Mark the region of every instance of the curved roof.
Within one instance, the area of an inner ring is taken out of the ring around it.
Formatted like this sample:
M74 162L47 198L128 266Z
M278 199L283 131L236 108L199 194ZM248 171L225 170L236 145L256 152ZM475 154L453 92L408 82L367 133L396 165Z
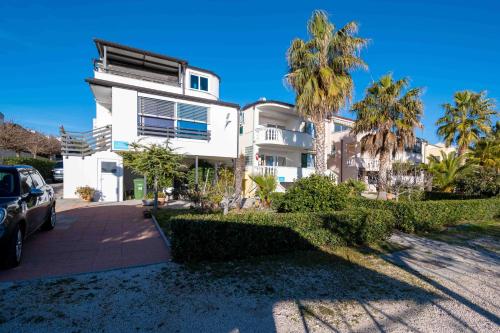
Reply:
M282 106L294 108L295 106L295 105L290 103L274 100L259 100L252 103L243 106L241 110L245 110L245 109L253 107L258 105L269 104L275 104L282 105Z

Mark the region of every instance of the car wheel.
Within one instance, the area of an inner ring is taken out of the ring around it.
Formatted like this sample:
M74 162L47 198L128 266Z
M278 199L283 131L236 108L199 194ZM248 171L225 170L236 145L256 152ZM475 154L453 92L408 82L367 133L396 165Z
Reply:
M56 221L56 214L55 205L52 205L49 213L42 227L43 230L51 230L55 227Z
M18 225L16 225L12 236L10 240L8 249L7 254L7 268L15 267L19 265L21 261L23 252L23 234L21 230Z

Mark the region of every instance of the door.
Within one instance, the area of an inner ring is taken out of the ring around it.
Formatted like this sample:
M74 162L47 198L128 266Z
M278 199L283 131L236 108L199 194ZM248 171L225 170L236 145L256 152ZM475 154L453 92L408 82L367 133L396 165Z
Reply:
M38 172L37 170L30 170L29 173L33 182L33 187L39 190L43 193L41 196L37 197L36 203L36 207L38 218L38 227L45 222L45 219L49 216L51 208L51 204L52 194L45 182L43 178Z
M37 206L39 198L34 196L30 195L31 190L35 187L32 179L29 174L28 170L21 170L19 173L20 178L22 203L22 209L25 213L26 219L26 235L30 234L36 230L42 221L43 218L42 213L40 206Z
M119 201L119 189L120 191L119 174L120 166L118 161L108 160L98 160L99 169L98 176L98 181L99 201L109 201L114 202Z

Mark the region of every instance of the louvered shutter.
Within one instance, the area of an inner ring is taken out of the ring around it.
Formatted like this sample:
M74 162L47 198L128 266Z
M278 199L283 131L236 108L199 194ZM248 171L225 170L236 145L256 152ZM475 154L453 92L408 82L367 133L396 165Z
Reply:
M208 113L208 108L206 107L188 104L180 103L178 103L178 118L180 119L196 121L207 123Z
M139 97L139 110L142 115L151 115L161 117L170 118L174 118L175 102L158 99L156 99L145 97Z

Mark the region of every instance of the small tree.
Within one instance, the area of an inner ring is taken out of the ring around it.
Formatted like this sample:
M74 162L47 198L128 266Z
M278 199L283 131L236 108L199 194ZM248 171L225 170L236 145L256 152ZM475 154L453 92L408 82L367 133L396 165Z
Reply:
M154 210L158 209L158 189L172 185L173 179L182 175L183 164L181 163L183 156L174 152L167 141L164 145L156 144L146 145L138 143L131 143L131 151L122 152L120 153L124 161L124 165L130 168L137 174L145 176L148 185L153 187L154 191Z
M49 141L47 137L44 135L38 132L34 131L27 131L27 135L24 141L25 143L26 149L31 153L33 158L37 158L40 153L46 153L49 145Z
M0 126L0 147L7 150L11 150L15 152L17 157L20 157L20 153L27 150L26 144L26 138L28 131L21 126L12 122L7 122Z
M275 176L271 175L259 175L257 176L250 176L251 180L256 184L258 188L256 193L265 207L269 207L271 200L271 193L275 191L277 186L277 181Z

